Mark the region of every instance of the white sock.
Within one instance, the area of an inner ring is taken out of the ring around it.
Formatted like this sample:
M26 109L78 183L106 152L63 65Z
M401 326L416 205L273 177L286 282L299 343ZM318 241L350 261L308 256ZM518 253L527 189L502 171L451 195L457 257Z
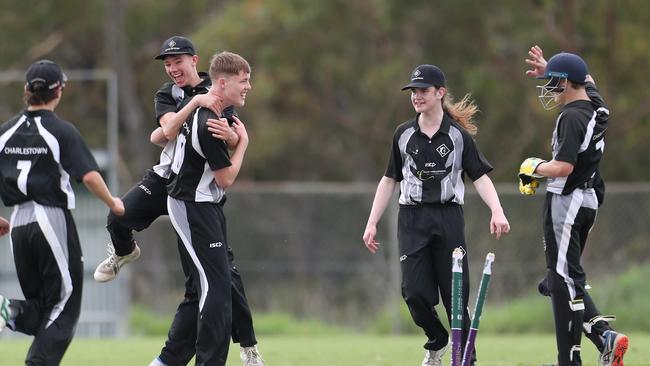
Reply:
M168 366L162 362L159 357L156 357L150 364L149 366Z

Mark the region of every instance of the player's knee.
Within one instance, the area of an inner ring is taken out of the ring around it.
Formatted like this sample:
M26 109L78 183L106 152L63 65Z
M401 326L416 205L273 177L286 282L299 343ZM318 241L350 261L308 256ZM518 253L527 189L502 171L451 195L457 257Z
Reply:
M548 291L551 295L556 294L563 293L567 291L567 284L565 278L556 272L554 271L548 271L546 278L546 286Z
M110 212L107 217L107 222L106 229L111 233L112 233L116 231L122 230L126 227L123 224L124 216L119 216L115 215L111 212Z
M409 306L409 307L414 306L427 306L427 304L434 305L432 297L431 292L424 289L413 286L402 286L402 296L405 301Z
M114 226L115 222L116 221L118 216L117 216L111 212L109 212L109 214L107 216L107 229L109 229Z
M545 277L539 282L538 287L538 291L541 295L545 296L549 296L551 295L548 283L547 277Z

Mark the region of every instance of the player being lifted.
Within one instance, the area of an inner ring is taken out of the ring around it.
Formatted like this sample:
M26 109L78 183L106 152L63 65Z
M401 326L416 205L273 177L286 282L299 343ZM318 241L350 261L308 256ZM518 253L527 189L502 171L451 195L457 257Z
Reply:
M83 278L82 252L74 220L70 211L75 208L75 196L71 186L71 178L82 181L90 191L104 202L115 215L123 215L124 207L120 199L112 196L99 172L94 158L78 131L72 124L59 118L54 112L61 100L67 78L56 63L42 59L31 65L27 71L23 97L28 108L0 127L0 194L5 205L14 207L10 222L12 251L20 284L25 300L9 299L0 296L0 330L7 326L12 330L35 336L26 358L26 365L53 366L58 365L72 340L80 314ZM0 233L5 232L4 218L0 223Z
M583 330L600 352L599 364L606 366L623 366L623 358L628 346L628 337L612 330L607 321L614 317L602 315L595 305L586 288L586 276L581 264L581 255L585 247L588 234L594 224L597 210L604 198L604 183L598 170L605 144L604 137L608 126L609 112L588 71L586 63L580 56L570 53L559 53L550 58L547 64L540 46L533 46L525 62L533 67L525 73L529 76L547 80L545 84L539 87L541 104L548 110L558 106L562 107L556 119L552 137L552 158L549 162L538 158L528 158L521 165L519 173L521 194L533 195L540 178L548 178L547 191L543 216L543 225L547 273L545 280L539 286L540 292L550 295L554 313L559 366L581 365L581 335Z

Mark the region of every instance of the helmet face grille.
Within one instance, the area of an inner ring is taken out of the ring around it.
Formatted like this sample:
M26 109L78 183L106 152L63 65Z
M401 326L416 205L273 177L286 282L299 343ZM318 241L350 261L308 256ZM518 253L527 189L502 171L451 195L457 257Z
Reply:
M557 107L560 103L557 99L565 90L564 84L561 83L562 80L566 80L566 78L555 77L551 77L546 84L538 86L536 87L539 89L540 93L538 97L542 105L545 110L551 110Z

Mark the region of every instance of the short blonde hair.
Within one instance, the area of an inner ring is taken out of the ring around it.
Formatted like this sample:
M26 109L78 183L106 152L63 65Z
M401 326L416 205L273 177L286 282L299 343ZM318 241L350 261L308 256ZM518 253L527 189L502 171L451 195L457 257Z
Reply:
M210 62L209 73L210 77L214 80L220 75L224 74L229 75L236 75L243 71L247 73L251 73L251 68L248 62L241 56L235 53L225 51L217 53L212 56Z

